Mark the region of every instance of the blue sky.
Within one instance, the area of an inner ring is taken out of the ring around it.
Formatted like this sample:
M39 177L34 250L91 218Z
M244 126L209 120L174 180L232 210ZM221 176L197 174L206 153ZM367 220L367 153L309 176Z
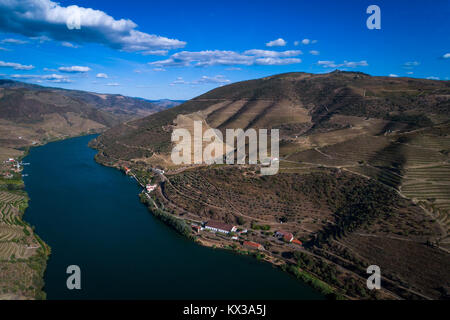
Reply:
M374 75L415 77L448 80L450 75L450 1L398 1L353 0L343 1L282 1L249 0L231 1L113 1L61 0L57 3L47 0L0 0L0 77L45 85L107 93L115 93L152 99L166 98L175 99L189 99L221 85L286 72L298 71L316 73L330 72L335 69L360 71ZM367 7L374 4L381 8L381 30L370 30L366 27ZM80 29L66 27L71 17L79 17Z

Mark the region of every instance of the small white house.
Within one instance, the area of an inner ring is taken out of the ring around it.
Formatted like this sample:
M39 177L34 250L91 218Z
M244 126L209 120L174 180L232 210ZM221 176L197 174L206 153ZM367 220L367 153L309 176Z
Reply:
M147 192L149 192L149 193L153 191L157 188L157 185L156 184L152 185L153 184L147 184L146 187Z

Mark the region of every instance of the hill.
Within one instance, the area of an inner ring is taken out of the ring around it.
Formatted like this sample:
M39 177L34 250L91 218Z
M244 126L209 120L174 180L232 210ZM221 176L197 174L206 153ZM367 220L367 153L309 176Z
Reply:
M171 149L170 136L172 130L166 126L173 126L178 115L190 115L201 112L201 116L210 127L222 129L227 128L279 128L283 137L287 139L297 136L344 128L354 125L356 118L368 118L379 125L374 130L380 132L405 128L411 129L447 121L449 119L448 106L450 82L407 78L373 77L362 73L336 71L328 74L289 73L227 85L213 90L171 109L111 129L98 139L104 151L117 158L129 160L148 156L149 152L166 153Z
M122 95L100 94L81 91L47 87L9 80L0 80L0 158L3 160L9 156L15 156L18 152L12 148L21 148L53 140L90 133L101 132L124 121L141 117L163 110L178 102L168 100L150 102L144 99L127 97Z
M289 73L231 84L213 90L173 108L114 127L101 135L91 144L100 150L96 158L101 163L120 168L128 166L142 183L158 182L158 188L145 201L156 215L179 227L181 220L190 223L213 220L235 224L249 233L239 233L239 241L250 240L264 245L265 252L257 257L285 267L297 277L317 285L322 280L330 287L318 285L325 292L352 298L425 299L449 298L450 284L446 271L450 266L450 190L448 182L450 177L450 121L450 82L407 78L374 77L363 73L336 71L328 74ZM193 120L202 120L205 127L217 128L222 131L228 128L280 128L280 172L273 176L260 176L257 166L247 165L175 166L170 159L172 129L177 128L192 130ZM191 234L199 243L233 249L242 252L244 248L228 237L203 232ZM366 290L366 267L377 264L382 270L382 290L375 292ZM291 233L304 244L300 247L279 241L273 233L280 229ZM150 168L159 166L167 170L164 175L154 174Z

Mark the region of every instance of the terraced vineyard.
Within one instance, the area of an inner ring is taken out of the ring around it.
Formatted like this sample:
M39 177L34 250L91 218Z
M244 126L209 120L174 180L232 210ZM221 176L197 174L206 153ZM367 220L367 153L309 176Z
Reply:
M38 244L31 235L32 231L21 219L21 208L25 207L27 201L26 196L10 192L0 192L0 260L9 260L13 258L29 258L39 246Z
M0 299L12 296L22 299L39 298L43 298L43 293L41 289L43 285L42 278L43 267L45 264L47 248L42 247L43 243L35 236L32 229L26 223L22 221L22 216L29 200L23 191L0 191L0 270L1 274L0 281Z

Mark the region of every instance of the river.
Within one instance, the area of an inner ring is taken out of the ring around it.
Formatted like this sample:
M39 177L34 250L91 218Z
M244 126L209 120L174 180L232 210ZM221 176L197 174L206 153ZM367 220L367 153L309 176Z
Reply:
M102 166L93 161L96 151L86 146L95 136L90 135L52 143L32 149L24 161L31 164L24 167L26 189L31 199L24 219L32 225L37 233L52 249L45 274L45 290L48 299L322 299L321 294L278 269L249 257L241 256L225 251L200 246L184 238L154 217L138 199L140 188L134 180L115 169ZM69 265L78 265L81 269L81 290L68 290L66 286L67 277L66 270Z

